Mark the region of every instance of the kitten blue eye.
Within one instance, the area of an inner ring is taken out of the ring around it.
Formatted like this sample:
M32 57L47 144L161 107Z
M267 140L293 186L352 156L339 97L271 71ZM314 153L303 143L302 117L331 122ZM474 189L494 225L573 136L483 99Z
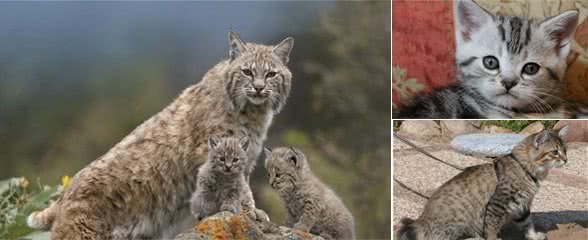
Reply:
M221 157L218 159L222 162L225 162L225 157Z
M484 67L485 67L490 70L494 70L499 68L499 63L497 58L493 56L487 56L483 58L483 63Z
M537 73L540 68L541 67L537 64L535 63L528 63L524 65L523 69L523 73L529 75L533 75Z
M234 158L233 161L234 164L236 162L240 160L238 158Z
M275 76L276 74L276 72L269 72L267 73L266 74L266 78L271 78Z
M253 74L251 70L249 69L242 69L243 74L245 74L247 76L253 76Z

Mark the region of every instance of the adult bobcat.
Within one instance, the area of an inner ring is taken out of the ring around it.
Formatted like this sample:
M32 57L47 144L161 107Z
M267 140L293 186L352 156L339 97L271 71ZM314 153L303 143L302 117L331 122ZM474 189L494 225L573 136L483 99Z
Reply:
M47 209L31 214L27 220L29 226L39 228L52 227L52 239L124 239L171 238L187 223L192 222L189 205L190 198L195 189L197 172L200 166L206 161L209 151L207 141L212 134L221 137L243 134L250 139L247 153L246 176L250 174L261 151L263 142L273 117L284 107L291 87L291 73L286 65L293 45L293 38L288 38L274 47L251 43L242 43L237 34L230 32L229 36L230 48L230 58L219 63L207 72L201 82L189 87L172 103L160 112L142 124L109 151L76 174L59 199Z

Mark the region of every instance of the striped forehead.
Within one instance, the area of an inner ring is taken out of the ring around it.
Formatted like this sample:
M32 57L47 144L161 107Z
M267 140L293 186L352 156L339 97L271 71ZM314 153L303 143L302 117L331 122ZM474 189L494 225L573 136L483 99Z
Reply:
M513 16L497 16L495 19L497 26L502 42L506 44L507 51L511 54L520 54L522 49L523 49L528 45L531 40L533 27L535 26L534 20Z

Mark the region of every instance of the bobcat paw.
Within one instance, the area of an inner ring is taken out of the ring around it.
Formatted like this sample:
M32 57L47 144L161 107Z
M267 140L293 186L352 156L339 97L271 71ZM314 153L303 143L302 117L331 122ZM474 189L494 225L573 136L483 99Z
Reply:
M270 219L267 213L264 211L260 209L255 209L254 211L255 215L255 219L258 221L265 222L269 222L270 220Z
M300 223L296 223L293 227L293 229L299 230L304 232L308 232L310 231L310 227L309 227L305 225Z
M220 208L220 211L228 211L234 213L232 214L237 214L239 213L239 209L238 211L237 207L230 205L223 204Z
M526 237L527 240L545 240L547 239L546 234L541 232L537 232L533 230L534 231L531 231L527 232Z

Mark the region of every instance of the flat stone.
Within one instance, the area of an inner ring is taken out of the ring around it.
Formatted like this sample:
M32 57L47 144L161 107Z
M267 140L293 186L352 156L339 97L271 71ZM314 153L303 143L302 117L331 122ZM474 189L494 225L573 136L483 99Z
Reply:
M437 137L441 135L441 131L439 126L434 121L430 120L414 120L410 121L403 121L399 129L398 133L402 136L414 139L428 140L434 137Z
M470 134L458 136L451 141L450 146L455 150L461 153L471 155L487 157L496 157L510 154L515 145L521 141L527 136L522 134L502 133L489 134L487 133L480 133L476 134Z
M491 133L510 133L514 132L510 129L499 126L493 125L486 125L482 127L482 131L484 132Z
M521 134L530 135L543 131L545 128L543 124L541 122L537 121L529 125L523 129L520 133Z
M460 135L468 133L473 133L480 132L480 121L474 121L468 120L470 121L462 120L454 120L450 121L440 121L440 126L442 134L449 137L454 137L458 135Z

